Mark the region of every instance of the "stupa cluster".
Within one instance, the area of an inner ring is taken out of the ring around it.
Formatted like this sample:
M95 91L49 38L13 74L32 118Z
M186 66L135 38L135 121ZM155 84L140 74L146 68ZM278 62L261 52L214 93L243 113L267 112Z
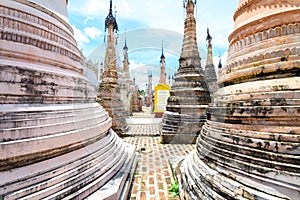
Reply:
M0 0L0 85L1 91L0 102L0 199L83 199L87 197L94 199L126 199L137 162L134 147L124 143L114 131L121 135L128 128L126 117L134 111L141 110L141 104L134 81L130 81L127 42L123 49L124 59L122 72L118 75L116 59L115 32L119 30L116 19L112 12L112 4L111 0L109 13L105 20L105 28L107 32L107 45L103 72L97 95L92 84L86 78L83 55L77 48L72 29L67 20L67 0L54 0L50 3L43 0ZM181 190L181 198L186 199L256 199L293 200L300 199L300 53L300 2L293 0L277 1L239 0L238 8L234 14L234 29L229 38L229 47L227 63L220 73L218 84L212 54L212 38L207 31L208 50L205 71L201 68L201 60L197 45L194 10L196 1L187 0L185 4L186 12L183 43L177 71L162 121L161 136L162 143L196 143L196 149L185 158L176 172ZM161 74L160 83L166 84L164 53L161 57ZM149 74L148 89L148 104L152 104L152 74Z
M280 1L268 1L240 0L234 16L234 29L229 38L230 45L228 59L226 65L221 72L219 83L222 87L215 92L214 101L208 108L208 117L207 122L203 127L196 144L196 150L185 159L181 167L182 195L187 199L295 199L300 199L300 117L299 113L300 105L300 79L299 75L300 67L300 2L292 0Z

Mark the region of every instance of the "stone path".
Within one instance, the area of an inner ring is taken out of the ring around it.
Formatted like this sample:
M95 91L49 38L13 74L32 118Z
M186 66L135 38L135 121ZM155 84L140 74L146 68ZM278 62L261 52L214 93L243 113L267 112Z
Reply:
M144 113L136 113L131 119L130 128L124 141L137 147L138 161L138 165L135 173L131 193L129 200L157 200L178 199L176 198L171 198L171 193L167 191L173 181L173 179L169 161L171 162L184 156L194 149L194 145L189 144L187 145L165 144L160 144L159 129L158 130L161 119L155 119L153 115L149 113L149 109L144 109ZM152 119L151 121L145 121L145 119Z

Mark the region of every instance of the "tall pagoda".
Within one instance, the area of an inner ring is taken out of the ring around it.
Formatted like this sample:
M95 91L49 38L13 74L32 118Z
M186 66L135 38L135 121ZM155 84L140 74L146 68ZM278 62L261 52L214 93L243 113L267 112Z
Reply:
M126 112L124 103L122 100L121 89L118 83L118 77L116 65L116 53L115 38L115 34L118 30L118 25L115 18L112 13L112 0L110 0L110 6L109 13L105 20L105 31L107 31L107 38L106 36L107 44L104 65L103 79L99 86L98 90L97 101L108 111L109 115L112 119L112 126L113 130L120 134L121 134L127 131L128 127L126 120L127 112Z
M195 1L189 0L184 5L186 12L186 16L184 28L184 36L181 54L179 61L179 67L175 76L168 100L167 106L162 119L161 137L162 143L194 143L206 119L206 109L210 101L210 97L207 85L204 78L204 72L201 66L201 60L199 54L196 37L196 21L194 15Z
M212 46L212 38L209 32L209 29L207 29L207 37L206 39L208 43L207 46L207 56L205 68L205 80L207 84L211 97L212 97L214 92L218 89L217 83L217 79L215 67L213 63Z

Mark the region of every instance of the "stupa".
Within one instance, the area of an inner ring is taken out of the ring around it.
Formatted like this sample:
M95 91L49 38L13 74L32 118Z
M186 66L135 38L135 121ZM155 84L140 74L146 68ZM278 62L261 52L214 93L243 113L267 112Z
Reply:
M220 75L219 83L224 86L215 93L215 100L208 110L208 121L203 127L201 134L197 140L196 150L185 159L182 166L182 187L185 191L181 194L188 199L269 199L275 200L292 199L300 199L300 100L300 1L289 0L283 1L268 1L240 0L234 16L234 29L229 38L230 43L228 60Z
M138 91L138 87L137 87L135 82L135 78L133 78L133 82L134 88L132 98L132 111L135 112L141 112L142 110L142 100L140 96L139 95Z
M145 99L146 103L146 105L148 108L149 106L152 113L153 103L153 93L152 78L152 71L148 71L148 84L146 85L147 87L147 95Z
M0 199L83 199L97 194L100 198L126 199L133 172L136 165L135 148L125 143L110 129L112 121L107 112L95 101L96 95L92 84L88 81L83 72L83 56L76 46L72 28L67 21L67 0L55 0L50 2L42 0L24 0L20 1L0 0L0 86L1 90L0 121Z
M210 101L210 97L207 85L204 79L204 72L201 66L201 61L197 45L196 34L196 21L194 15L194 11L195 3L191 0L189 0L185 6L186 10L186 16L184 30L184 36L182 49L179 61L179 67L174 78L174 82L171 88L170 96L168 99L168 103L162 119L161 136L161 141L164 143L194 143L206 119L206 110L207 106Z
M213 97L214 92L218 89L216 72L215 67L213 62L212 47L212 38L209 32L209 29L207 29L207 37L206 39L208 43L207 46L207 56L205 70L205 80L209 90L211 98Z
M162 84L166 84L166 77L165 62L165 58L164 54L163 43L162 44L162 53L160 59L161 66L160 67L160 76L159 83Z
M123 61L123 65L124 75L127 81L131 81L132 82L130 79L129 64L130 64L128 58L128 48L127 44L126 33L125 34L125 43L123 49L123 57L124 55Z
M104 65L104 69L102 82L99 85L97 98L97 102L98 102L108 111L109 115L112 119L112 129L120 135L128 130L128 125L126 121L126 117L129 114L126 112L124 102L122 101L121 88L118 82L118 75L116 65L116 55L115 38L114 34L118 29L118 25L115 18L112 13L112 0L110 0L110 8L109 13L105 20L105 30L107 30L107 44Z
M153 107L154 113L155 118L162 118L163 114L166 110L167 101L169 96L170 90L171 89L169 85L166 84L166 80L165 59L163 46L163 42L162 45L162 53L160 59L161 66L160 67L160 75L159 82L154 88L154 95Z
M124 55L123 62L123 78L121 83L123 86L124 97L123 97L125 105L125 110L127 111L128 115L132 115L133 109L133 97L135 94L133 93L137 91L136 90L132 80L131 81L130 76L129 65L130 65L128 57L128 49L126 37L126 32L125 35L125 43L123 49L123 57Z

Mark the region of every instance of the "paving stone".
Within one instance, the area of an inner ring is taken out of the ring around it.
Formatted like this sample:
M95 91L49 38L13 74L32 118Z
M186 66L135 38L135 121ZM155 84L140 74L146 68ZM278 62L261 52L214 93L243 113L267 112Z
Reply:
M129 129L127 133L124 133L128 136L123 138L124 141L128 143L136 146L138 165L134 177L132 188L130 192L130 197L139 200L143 199L147 200L156 199L154 200L171 199L171 193L167 191L173 181L174 182L169 164L169 160L171 160L178 156L181 157L185 156L193 150L195 146L191 144L186 145L178 144L161 144L159 136L159 127L159 123L137 124L133 124L144 121L140 119L143 117L150 119L154 117L149 108L143 108L144 112L142 113L133 113L132 120L129 124ZM141 151L143 147L145 151Z
M147 199L146 194L145 192L141 192L140 196L140 200L146 200Z
M159 137L124 137L125 142L136 145L138 150L139 148L144 147L153 151L149 153L138 153L138 165L137 170L135 174L134 184L141 184L138 186L134 185L131 192L131 196L135 196L141 199L146 197L146 199L167 199L171 196L167 189L171 186L170 185L174 180L170 175L172 174L168 162L174 155L180 154L180 156L184 156L192 150L194 149L194 145L169 145L159 144Z

